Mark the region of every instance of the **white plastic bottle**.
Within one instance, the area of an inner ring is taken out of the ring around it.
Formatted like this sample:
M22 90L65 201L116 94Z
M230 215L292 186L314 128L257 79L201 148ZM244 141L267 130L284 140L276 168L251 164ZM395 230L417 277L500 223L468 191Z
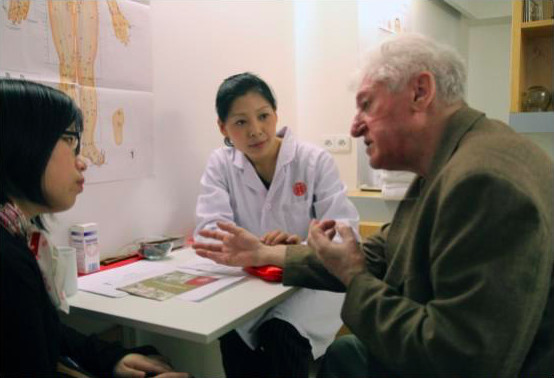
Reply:
M75 225L70 228L70 245L76 248L77 266L78 273L83 274L87 274L99 270L100 266L100 253L98 245L98 227L96 223L88 223L84 224L79 224Z

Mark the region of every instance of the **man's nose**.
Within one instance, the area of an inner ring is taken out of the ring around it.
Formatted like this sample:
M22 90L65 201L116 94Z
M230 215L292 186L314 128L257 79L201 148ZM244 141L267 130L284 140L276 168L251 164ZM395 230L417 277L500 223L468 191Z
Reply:
M350 132L351 136L355 138L360 136L363 135L367 128L367 127L364 122L361 121L358 115L356 115L353 120Z

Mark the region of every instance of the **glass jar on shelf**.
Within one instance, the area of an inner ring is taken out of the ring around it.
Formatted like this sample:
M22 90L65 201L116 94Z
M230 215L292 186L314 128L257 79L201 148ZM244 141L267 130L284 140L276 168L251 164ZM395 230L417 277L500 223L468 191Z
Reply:
M524 111L529 112L538 112L547 111L551 101L551 95L548 89L543 86L536 85L530 87L524 92L523 99L523 107Z

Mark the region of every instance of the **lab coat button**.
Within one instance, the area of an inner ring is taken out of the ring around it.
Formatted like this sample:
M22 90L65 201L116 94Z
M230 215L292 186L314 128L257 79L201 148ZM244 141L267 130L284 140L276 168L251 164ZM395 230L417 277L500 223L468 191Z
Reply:
M271 203L270 205L269 203L265 205L266 210L269 210L267 211L271 210Z

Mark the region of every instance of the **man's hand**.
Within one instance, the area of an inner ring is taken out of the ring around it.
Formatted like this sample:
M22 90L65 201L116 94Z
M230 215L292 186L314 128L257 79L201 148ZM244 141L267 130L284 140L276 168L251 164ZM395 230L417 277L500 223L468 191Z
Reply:
M183 373L173 372L173 369L167 364L162 356L152 356L148 357L140 354L131 353L124 356L116 365L114 369L114 375L117 377L145 377L147 373L154 374L158 377L175 378L190 378L191 376L187 373Z
M366 270L365 258L360 250L354 233L351 227L341 224L335 225L335 221L317 221L315 220L311 222L308 239L308 245L313 248L316 254L328 271L334 275L347 287L352 279L355 275ZM332 241L336 230L342 238L342 243L337 243Z
M231 266L261 266L270 264L275 265L282 266L284 262L285 248L281 246L272 247L263 245L259 238L246 230L231 223L218 222L217 225L222 231L216 230L203 230L199 232L201 236L214 239L221 241L221 244L199 243L193 243L192 247L194 248L199 256L208 258L218 263Z
M290 234L280 230L276 230L265 233L260 239L263 244L272 246L280 244L284 244L288 245L293 244L299 244L301 241L301 236L294 234Z

